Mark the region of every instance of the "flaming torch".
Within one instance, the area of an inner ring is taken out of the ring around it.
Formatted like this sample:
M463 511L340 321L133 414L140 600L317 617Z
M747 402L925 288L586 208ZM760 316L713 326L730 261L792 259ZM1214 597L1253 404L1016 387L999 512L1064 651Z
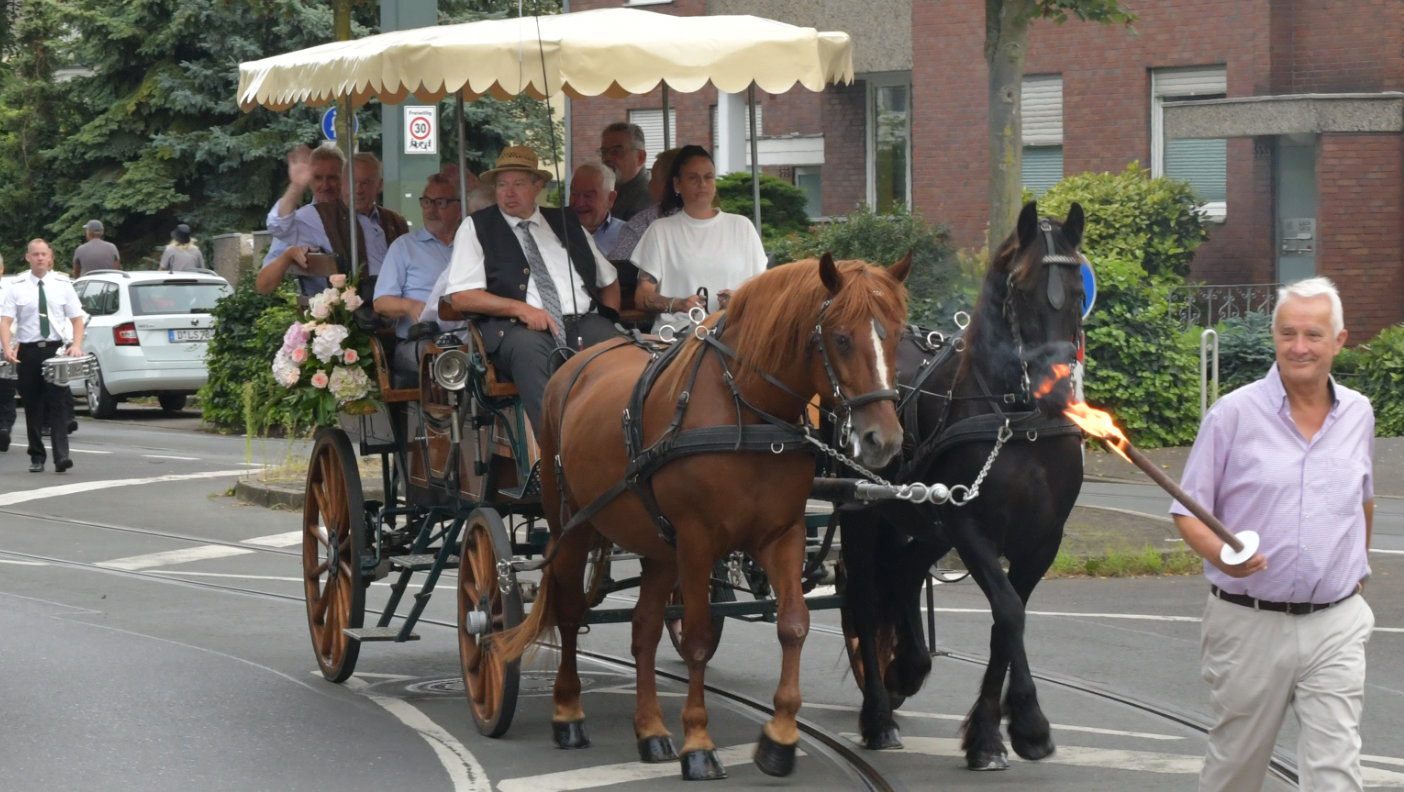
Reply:
M1260 539L1256 532L1248 530L1234 534L1204 506L1189 496L1182 488L1132 444L1115 424L1109 414L1080 402L1073 402L1064 411L1065 415L1089 434L1102 440L1122 457L1142 470L1157 484L1204 523L1225 543L1219 556L1226 565L1237 565L1251 558L1259 547ZM1036 395L1042 395L1051 390L1059 377L1067 376L1069 368L1059 363L1053 367L1056 378L1041 385Z

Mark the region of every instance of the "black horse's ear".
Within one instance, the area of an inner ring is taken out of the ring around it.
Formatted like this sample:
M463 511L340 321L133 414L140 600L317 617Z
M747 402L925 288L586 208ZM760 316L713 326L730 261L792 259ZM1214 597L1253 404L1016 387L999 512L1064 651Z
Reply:
M843 279L830 253L826 251L820 258L819 267L821 280L831 295L836 295L842 287Z
M1068 214L1062 225L1062 234L1071 247L1075 249L1080 247L1084 230L1085 222L1084 211L1078 202L1072 202Z
M1036 201L1030 201L1024 205L1017 222L1017 231L1020 249L1026 249L1035 239L1038 230L1039 220Z
M909 275L913 254L913 250L909 249L904 257L892 265L887 270L888 274L900 282L904 282Z

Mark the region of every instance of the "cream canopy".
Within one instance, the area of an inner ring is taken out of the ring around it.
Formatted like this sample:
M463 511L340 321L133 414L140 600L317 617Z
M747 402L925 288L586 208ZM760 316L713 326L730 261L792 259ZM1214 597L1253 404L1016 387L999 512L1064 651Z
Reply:
M432 102L461 91L466 102L484 95L505 98L524 93L539 99L562 91L572 97L604 95L614 97L651 92L662 81L672 90L692 93L709 83L728 93L742 92L753 82L765 92L782 93L797 83L815 92L834 82L853 81L851 41L847 33L818 31L753 16L676 16L633 9L611 8L548 16L504 19L392 32L352 41L335 42L241 64L238 101L245 112L260 105L278 111L297 104L324 105L346 96L356 107L375 97L385 104L398 104L413 94L419 101Z

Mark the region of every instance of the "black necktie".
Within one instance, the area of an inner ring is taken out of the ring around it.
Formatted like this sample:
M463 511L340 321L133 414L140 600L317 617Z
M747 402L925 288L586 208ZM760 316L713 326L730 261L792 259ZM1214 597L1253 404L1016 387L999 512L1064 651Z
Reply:
M48 340L51 328L48 313L48 309L45 289L43 279L37 280L38 286L38 300L39 322L41 340Z

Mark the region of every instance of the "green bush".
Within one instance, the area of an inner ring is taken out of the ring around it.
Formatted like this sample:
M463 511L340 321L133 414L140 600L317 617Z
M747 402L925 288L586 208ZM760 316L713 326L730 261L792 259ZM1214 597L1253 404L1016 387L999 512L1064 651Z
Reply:
M1395 325L1385 329L1371 341L1358 347L1349 355L1343 354L1336 364L1336 370L1348 379L1349 386L1359 391L1369 398L1373 406L1376 420L1376 435L1390 437L1404 435L1404 325Z
M260 337L257 325L260 316L271 308L282 307L290 311L293 304L291 295L283 290L267 296L258 293L254 287L257 272L249 272L241 279L232 293L218 301L212 313L217 323L207 354L209 379L199 392L203 420L217 429L228 431L242 431L245 427L244 386L264 375L271 379L271 359L281 344L281 332L277 343L268 348L266 339Z
M1085 396L1089 404L1109 411L1134 444L1148 448L1187 444L1193 440L1199 425L1198 348L1183 334L1169 310L1169 294L1177 278L1148 279L1137 261L1098 258L1092 259L1098 285L1097 304L1084 325L1086 337L1086 361Z
M1162 177L1153 179L1134 161L1122 173L1082 173L1065 178L1037 199L1041 215L1064 217L1073 200L1081 204L1089 217L1082 248L1089 254L1104 258L1138 262L1147 274L1158 276L1172 273L1181 277L1188 275L1193 252L1208 236L1198 211L1199 202L1189 184Z
M760 174L760 197L763 240L768 242L784 235L805 230L810 223L806 212L807 199L803 191L788 182L767 174ZM753 217L754 197L750 171L737 171L718 178L715 182L721 210L749 218Z
M861 259L884 265L895 263L910 250L913 254L912 269L907 281L909 319L925 327L947 330L954 328L951 317L956 310L970 310L984 271L962 269L949 242L949 231L943 226L931 226L919 215L903 207L886 214L879 214L864 205L838 221L822 224L778 240L769 247L778 264L818 256L827 251L837 259Z

